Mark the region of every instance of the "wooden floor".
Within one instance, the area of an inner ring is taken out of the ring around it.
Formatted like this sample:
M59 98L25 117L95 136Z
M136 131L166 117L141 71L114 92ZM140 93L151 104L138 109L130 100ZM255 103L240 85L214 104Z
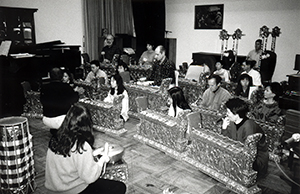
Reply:
M120 137L110 136L100 132L96 132L96 138L95 147L99 147L103 145L105 141L122 145L126 149L123 158L128 165L129 173L129 178L127 184L127 194L162 194L164 190L168 189L175 194L234 194L222 184L202 173L193 167L183 162L176 160L153 148L138 142L132 138L136 130L136 125L139 121L136 119L130 118L124 127L128 130L126 134ZM44 125L40 119L29 119L30 131L33 136L33 140L35 167L37 172L36 177L37 188L33 194L40 194L47 193L44 185L45 177L45 158L47 147L50 137L49 129ZM260 181L258 186L262 188L262 193L271 194L286 194L290 193L290 185L278 177L281 175L274 162L270 162L269 169L269 173L266 178Z

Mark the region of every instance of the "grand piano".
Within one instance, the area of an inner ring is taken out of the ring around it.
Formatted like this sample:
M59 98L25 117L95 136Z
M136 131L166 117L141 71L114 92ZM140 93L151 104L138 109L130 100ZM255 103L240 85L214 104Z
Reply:
M81 56L80 45L67 45L60 41L61 40L58 40L54 41L36 44L34 50L36 61L38 65L40 76L45 77L47 77L49 71L54 67L64 67L70 70L70 72L76 75L76 68L80 66L81 64Z
M16 52L17 50L11 48L7 56L0 56L0 117L3 116L19 115L23 110L22 104L25 103L23 91L21 84L23 81L29 82L32 90L38 91L43 83L43 78L48 77L48 72L54 67L64 67L69 69L74 74L75 78L79 78L81 76L75 71L81 64L81 53L78 45L67 45L58 40L59 41L54 41L37 44L27 45L22 45L22 53Z
M59 40L48 42L25 46L22 47L22 53L10 52L12 51L16 51L11 49L7 57L3 59L6 63L5 70L9 73L4 75L4 80L6 76L17 76L20 82L26 81L30 83L32 89L37 91L42 83L42 79L47 77L50 70L54 67L63 67L69 69L71 73L76 74L76 70L81 64L81 56L80 45L67 45Z
M76 75L76 68L81 65L81 54L78 45L67 45L59 40L36 44L34 13L38 11L38 9L32 8L8 7L0 6L0 45L2 41L11 42L9 46L4 47L0 47L0 117L5 116L18 115L23 109L22 104L24 101L24 95L21 83L25 81L29 82L32 90L39 90L43 77L47 77L49 70L53 67L64 67L69 68L72 73Z

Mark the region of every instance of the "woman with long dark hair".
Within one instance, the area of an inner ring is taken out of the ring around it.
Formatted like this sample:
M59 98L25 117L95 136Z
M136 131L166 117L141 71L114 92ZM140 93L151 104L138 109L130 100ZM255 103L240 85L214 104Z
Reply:
M108 156L104 154L99 160L95 160L93 153L93 149L94 137L92 131L92 126L91 115L87 108L81 105L73 105L68 112L62 124L58 130L57 135L52 137L50 141L47 153L46 160L45 186L49 191L51 193L60 193L69 194L80 193L84 194L99 193L107 194L109 193L114 194L118 193L122 194L126 192L126 188L125 183L99 178L102 173L104 164L110 161Z
M252 86L253 86L252 77L247 74L243 74L239 76L238 83L235 91L235 95L238 96L246 98L248 98L251 85Z
M111 88L109 92L107 97L104 99L104 103L105 102L113 103L115 97L120 96L118 95L123 95L122 103L121 118L126 122L129 118L128 114L129 108L129 99L128 94L124 85L122 77L118 74L116 74L111 77Z
M170 104L170 106L169 110L168 115L175 117L179 117L177 116L180 115L180 113L187 109L191 110L191 109L184 96L184 94L181 88L179 87L173 87L168 90L169 95L169 99L168 100Z
M62 82L65 83L69 84L71 87L74 87L74 77L73 75L69 70L65 69L63 71L63 75Z

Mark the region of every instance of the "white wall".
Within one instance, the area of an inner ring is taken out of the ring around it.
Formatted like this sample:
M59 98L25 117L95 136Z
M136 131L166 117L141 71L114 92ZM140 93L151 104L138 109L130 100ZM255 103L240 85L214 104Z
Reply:
M239 27L245 35L239 42L238 55L247 55L250 50L254 49L254 41L259 38L259 29L265 25L271 29L277 26L281 29L281 33L276 42L277 62L273 81L278 81L287 80L286 75L296 73L293 69L295 58L295 54L300 53L300 1L298 0L236 0L225 0L221 1L215 0L165 0L166 4L166 29L173 32L167 36L170 38L177 38L177 53L176 60L178 65L185 61L189 63L192 61L192 52L207 52L220 53L221 49L221 42L219 38L220 30L194 30L194 17L195 5L224 4L224 10L223 29L226 29L230 35ZM271 44L271 36L267 41ZM229 49L231 46L232 41L229 41ZM271 49L270 45L268 45L267 49Z
M0 0L0 6L16 7L33 8L38 8L37 12L35 12L34 16L35 20L35 24L36 42L39 43L57 40L60 40L65 43L69 45L82 45L83 35L83 28L82 7L81 0Z
M177 53L176 60L178 65L184 62L192 62L192 52L209 52L220 53L221 47L221 42L219 38L219 34L220 30L194 30L194 13L195 5L224 4L224 18L223 27L231 34L239 27L245 35L239 42L239 55L246 55L250 50L254 48L254 42L259 36L259 30L264 24L271 29L276 26L280 27L282 34L278 37L276 42L277 64L273 78L274 81L279 81L286 80L286 74L297 73L293 69L295 57L295 53L300 53L300 0L225 0L221 1L215 0L165 0L166 4L166 30L173 31L167 36L170 38L177 38ZM68 44L82 46L83 32L82 5L81 0L0 0L0 6L36 8L38 9L35 15L36 39L38 43L56 40L60 40ZM269 38L269 43L271 42L271 38Z

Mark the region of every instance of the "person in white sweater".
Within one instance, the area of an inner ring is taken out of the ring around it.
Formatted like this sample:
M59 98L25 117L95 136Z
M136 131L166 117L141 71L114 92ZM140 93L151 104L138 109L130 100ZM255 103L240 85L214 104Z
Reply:
M103 172L103 166L111 159L105 154L97 160L94 154L98 151L93 149L94 137L92 133L92 126L91 115L88 109L81 105L73 105L68 112L64 121L58 130L57 135L52 137L49 143L49 147L47 151L46 160L45 183L45 187L48 189L49 193L70 194L78 193L85 194L99 193L112 194L124 194L126 191L126 185L121 182L99 178Z
M124 86L123 80L121 76L118 74L116 74L111 77L111 89L108 94L108 96L104 99L104 103L105 102L113 103L116 96L122 95L124 96L121 103L122 103L121 115L119 116L126 122L129 118L128 114L129 108L129 99L128 94Z

